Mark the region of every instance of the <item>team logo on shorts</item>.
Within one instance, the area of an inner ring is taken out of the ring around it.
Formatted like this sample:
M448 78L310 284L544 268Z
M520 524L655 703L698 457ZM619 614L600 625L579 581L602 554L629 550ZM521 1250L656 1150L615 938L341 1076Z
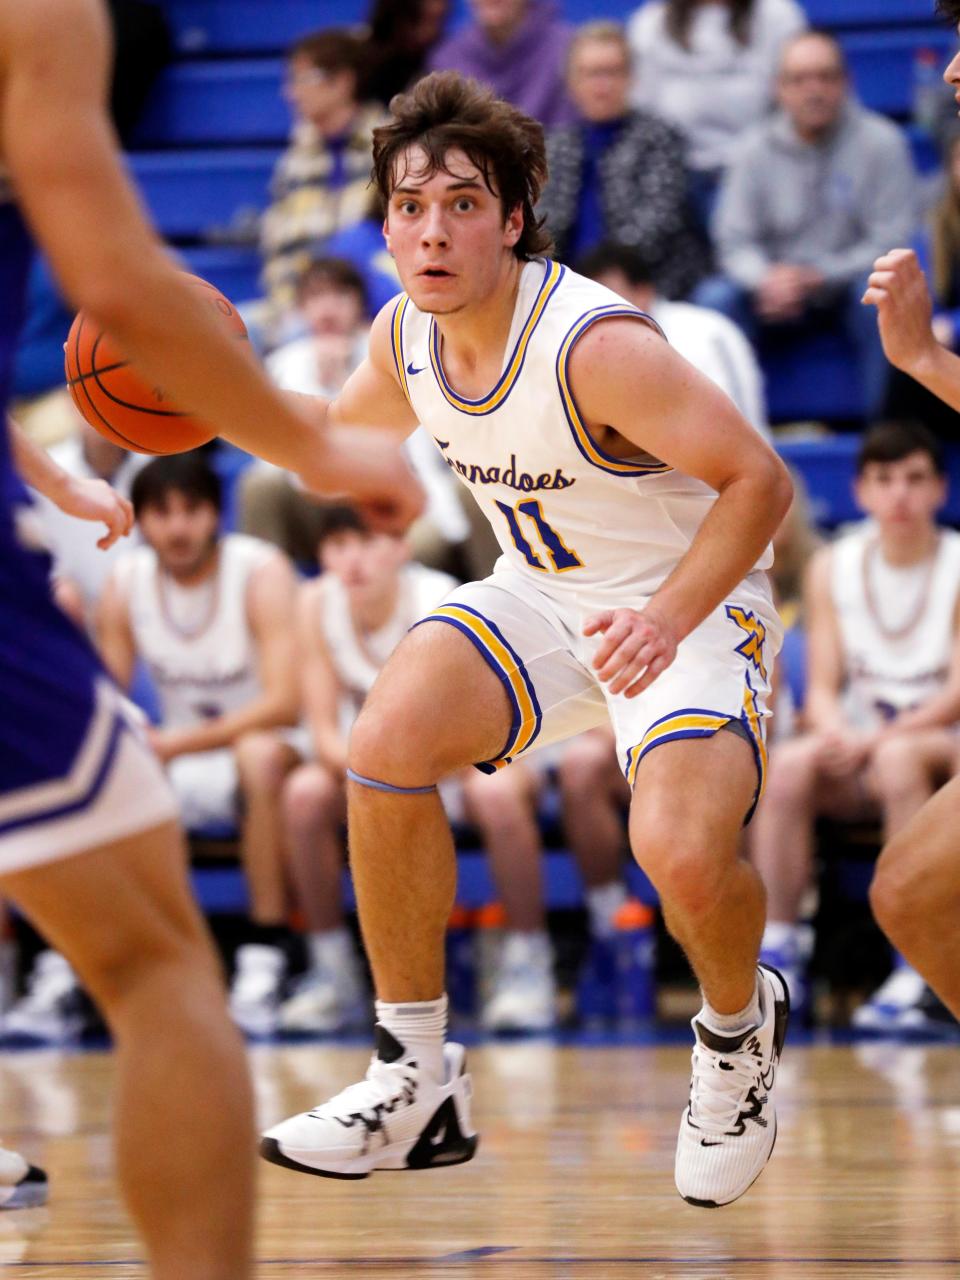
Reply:
M734 605L727 605L726 615L746 633L746 637L737 647L736 651L752 664L766 682L767 674L763 659L763 647L766 635L765 625L753 612Z

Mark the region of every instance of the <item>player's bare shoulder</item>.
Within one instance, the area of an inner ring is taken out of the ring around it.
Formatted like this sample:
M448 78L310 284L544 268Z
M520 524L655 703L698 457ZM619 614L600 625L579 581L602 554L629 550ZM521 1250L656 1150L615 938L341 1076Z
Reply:
M394 355L393 328L396 309L402 294L382 307L371 326L367 356L351 376L338 396L331 404L331 420L347 425L381 426L408 434L420 424L403 391Z

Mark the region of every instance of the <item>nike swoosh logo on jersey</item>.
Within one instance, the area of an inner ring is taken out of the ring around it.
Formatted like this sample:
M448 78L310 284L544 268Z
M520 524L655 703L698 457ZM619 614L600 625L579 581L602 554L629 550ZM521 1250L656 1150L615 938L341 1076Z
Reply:
M425 370L426 366L419 368L415 367L412 361L407 364L407 373L410 375L415 375Z

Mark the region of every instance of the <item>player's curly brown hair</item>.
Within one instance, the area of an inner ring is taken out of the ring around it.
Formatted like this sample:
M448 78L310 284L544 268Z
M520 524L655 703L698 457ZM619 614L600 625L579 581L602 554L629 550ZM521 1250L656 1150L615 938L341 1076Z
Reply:
M955 28L960 24L960 0L938 0L936 7L936 13Z
M452 71L430 73L407 92L395 96L390 105L392 120L374 131L373 179L385 208L395 184L404 176L398 169L405 152L415 145L426 154L425 178L437 172L449 173L447 158L452 151L460 150L480 172L488 189L499 198L505 217L520 205L523 213L523 231L512 252L522 261L551 252L551 237L534 211L547 176L543 126L475 81Z

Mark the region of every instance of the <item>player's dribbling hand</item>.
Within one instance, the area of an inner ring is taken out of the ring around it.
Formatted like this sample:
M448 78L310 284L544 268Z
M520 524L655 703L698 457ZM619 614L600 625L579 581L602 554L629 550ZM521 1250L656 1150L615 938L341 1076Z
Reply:
M119 494L105 480L71 478L57 499L57 506L67 514L86 521L103 522L108 530L97 542L98 548L105 550L112 546L120 537L127 536L133 527L134 515L131 503Z
M618 608L591 615L583 624L583 634L588 637L602 633L603 638L594 656L592 664L599 680L609 684L610 694L624 693L627 698L635 697L648 687L674 660L677 649L677 640L666 623L648 609L642 612L629 608Z
M938 346L932 327L932 304L926 280L913 250L895 249L877 259L862 301L877 308L879 331L885 354L893 365L909 374L916 371Z

